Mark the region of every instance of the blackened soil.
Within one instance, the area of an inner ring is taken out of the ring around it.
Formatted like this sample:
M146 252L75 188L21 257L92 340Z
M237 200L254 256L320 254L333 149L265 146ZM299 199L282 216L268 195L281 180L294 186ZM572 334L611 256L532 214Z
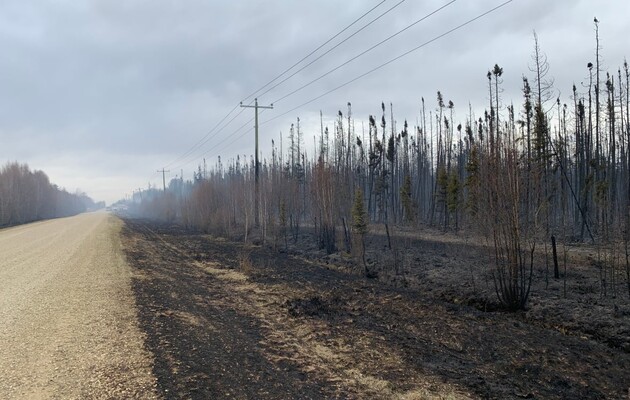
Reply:
M396 288L311 260L278 253L260 246L248 246L145 221L127 220L124 235L127 257L135 272L133 287L139 312L140 322L147 338L147 346L155 358L155 372L161 393L166 398L222 399L383 398L408 399L441 398L473 398L506 399L520 398L583 399L625 398L630 384L630 355L590 339L564 334L555 329L531 324L517 314L479 311L474 305L455 304L422 291Z
M127 221L127 227L124 232L125 238L132 246L127 246L127 255L137 272L133 287L139 311L140 322L147 335L147 345L155 357L154 370L162 396L168 399L190 398L197 399L220 399L224 398L247 399L309 399L330 397L334 395L321 381L307 380L305 374L290 362L272 363L263 355L259 344L262 339L263 330L260 323L255 317L244 314L222 302L230 295L220 280L199 268L190 265L189 260L168 246L147 226Z

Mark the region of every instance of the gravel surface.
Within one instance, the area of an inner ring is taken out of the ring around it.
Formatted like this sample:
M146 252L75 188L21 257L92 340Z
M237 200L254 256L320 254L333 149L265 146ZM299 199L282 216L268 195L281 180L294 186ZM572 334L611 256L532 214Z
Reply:
M122 254L119 236L122 221L106 213L91 213L68 218L47 221L0 230L0 398L5 399L109 399L156 399L156 381L152 374L153 358L144 348L144 337L138 327L135 301L130 287L131 271Z

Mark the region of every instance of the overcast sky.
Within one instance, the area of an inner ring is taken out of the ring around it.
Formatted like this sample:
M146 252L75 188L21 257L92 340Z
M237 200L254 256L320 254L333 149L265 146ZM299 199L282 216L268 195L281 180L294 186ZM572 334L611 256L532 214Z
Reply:
M357 130L370 114L380 115L380 102L392 103L398 125L406 119L414 126L423 96L431 110L436 107L436 91L455 103L456 119L464 123L470 103L478 111L488 102L486 73L496 63L503 67L503 104L522 104L519 92L522 74L529 75L534 29L548 58L554 89L564 102L570 103L571 85L587 79L587 63L594 60L595 43L593 17L599 18L603 66L615 74L630 52L630 0L517 0L373 73L286 115L282 114L455 27L500 4L505 0L458 0L374 50L289 97L279 99L446 4L448 0L399 0L318 0L219 1L207 0L49 0L2 0L0 10L0 162L19 161L46 172L53 182L71 191L81 189L97 200L114 201L140 187L162 182L156 171L166 165L172 178L182 171L188 180L204 156L212 165L220 154L225 161L237 154L253 155L252 109L236 109L227 120L241 112L225 129L213 130L209 141L181 160L181 156L207 134L226 114L248 96L378 4L378 7L314 55L321 54L392 7L390 12L281 85L260 97L260 104L274 103L275 109L261 113L261 122L278 117L260 126L261 151L268 156L271 140L288 133L290 125L300 116L308 145L319 132L319 110L330 129L338 109L345 113L351 101Z

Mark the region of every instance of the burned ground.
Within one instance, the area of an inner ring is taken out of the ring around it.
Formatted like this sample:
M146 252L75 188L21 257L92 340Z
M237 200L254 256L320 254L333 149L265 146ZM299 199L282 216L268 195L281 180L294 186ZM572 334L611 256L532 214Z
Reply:
M456 278L472 268L466 262L483 263L484 252L476 245L434 238L399 239L405 260L394 275L381 268L378 279L365 279L346 257L324 255L309 247L294 247L282 253L265 246L254 246L186 231L178 227L128 219L123 234L128 259L134 270L133 284L141 326L147 337L147 347L154 355L158 387L165 398L393 398L408 399L437 398L621 398L628 394L630 363L628 351L628 316L608 309L608 303L591 304L602 326L583 327L578 316L561 315L559 303L578 304L564 296L546 297L537 290L532 294L532 306L527 312L509 313L498 311L482 275L473 270L470 279ZM373 260L381 253L382 241L371 241Z

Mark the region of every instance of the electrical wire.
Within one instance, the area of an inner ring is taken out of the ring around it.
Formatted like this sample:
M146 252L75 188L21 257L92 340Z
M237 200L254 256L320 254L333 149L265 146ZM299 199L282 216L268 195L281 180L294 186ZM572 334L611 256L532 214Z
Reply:
M261 123L260 125L263 125L299 109L317 100L342 88L353 83L358 80L376 71L381 69L390 64L450 34L486 16L514 1L515 0L508 0L504 2L449 30L403 53L387 61L348 81L338 86L287 111Z
M291 66L273 79L245 98L241 103L243 103L250 98L271 84L291 70L321 49L353 26L388 0L382 0L348 25ZM178 162L185 160L199 148L206 144L210 140L215 137L229 125L243 110L240 112L219 130L216 129L240 106L240 102L232 108L210 131L200 139L185 152L164 166L169 167ZM334 47L333 49L337 47L359 32L359 30L349 37L345 39ZM366 25L361 30L381 17L384 13ZM403 0L392 8L394 8L405 0ZM318 58L319 60L323 55ZM391 9L386 12L391 11ZM189 161L184 165L189 163Z
M399 35L421 22L427 19L447 7L456 2L458 0L451 0L451 1L419 19L407 26L367 49L334 68L330 70L309 82L285 95L273 102L275 104L300 91L325 77L345 66L364 55Z
M260 123L260 125L264 125L272 121L282 117L332 93L361 79L366 76L395 62L452 33L457 31L478 20L496 11L513 2L515 0L508 0L460 24L437 36L379 65L354 78L303 103L283 113L273 117ZM222 149L232 144L249 133L252 129L247 130L240 135L233 137L235 134L241 130L248 124L252 122L254 118L251 118L244 124L235 130L229 135L209 149L204 155L206 155L213 151ZM234 112L238 105L237 105L217 124L213 130L224 121L225 121L230 114ZM230 137L234 138L222 147L218 147ZM273 103L275 103L284 99L294 93L290 93ZM345 65L345 63L326 74L331 73ZM381 4L380 2L379 4L369 11L366 15ZM456 0L454 0L442 7L445 7L449 5ZM339 35L339 33L324 44L328 43L335 37ZM262 87L267 86L275 80L277 80L277 77L268 84ZM318 48L306 57L306 58L319 49ZM350 59L346 63L350 62L354 59ZM190 161L186 162L188 163L182 165L182 166L187 165ZM303 61L301 59L296 65ZM263 109L260 114L265 113ZM198 143L204 140L203 137ZM390 38L384 40L384 42L390 39ZM311 84L309 82L305 87ZM427 15L424 19L431 15ZM359 18L359 20L364 17L363 16ZM439 8L434 13L440 10ZM363 54L361 54L356 57L359 57ZM366 52L371 50L369 48ZM227 125L222 128L224 129ZM416 22L417 24L420 20ZM233 118L230 122L234 120Z
M204 140L187 156L180 159L183 164L181 165L186 165L199 156L194 150L198 150L199 149L206 144L220 133L245 111L243 107L239 112L235 115L222 127L212 135L208 137Z
M289 76L267 90L260 95L263 95L274 89L311 65L351 38L402 4L406 0L401 0L353 33L349 36L304 66ZM331 73L379 46L390 40L453 3L458 0L451 0L450 2L411 24L405 28L397 32L358 55L347 61L343 64L321 76L315 80L282 97L281 100L305 88L316 81ZM301 60L264 86L263 88L267 86L300 63L353 25L383 3L383 1L360 17L352 23ZM201 146L211 139L210 137L198 146ZM250 98L258 92L256 92L245 98ZM213 137L222 130L219 130Z
M362 15L356 19L350 24L333 36L327 40L305 56L288 68L264 85L243 99L243 103L244 102L257 94L262 90L263 90L288 72L307 59L343 33L369 14L388 0L383 0L377 4ZM356 33L345 39L337 45L335 47L344 42L356 34ZM374 22L374 19L370 24ZM379 16L377 19L381 17ZM390 10L386 11L389 12Z
M204 157L217 148L227 140L250 124L254 121L254 117L252 117L243 124L237 128L228 135L224 137L203 153L198 156L200 157ZM187 161L179 166L177 167L181 168L189 164L196 159L192 158ZM241 137L245 134L243 134L238 137ZM261 111L259 115L263 113Z
M239 104L237 104L205 135L196 143L188 150L183 154L176 158L176 159L165 165L165 167L169 167L175 163L183 159L193 152L196 147L203 145L203 141L211 135L213 131L215 131L219 125L225 121L239 106Z
M402 4L405 0L401 0L393 6L362 27L346 38L322 54L304 66L287 77L264 92L258 96L262 96L266 94L279 86L299 73L310 66L314 63L322 58L359 33L378 20Z
M219 154L223 150L233 144L238 140L242 138L246 135L254 130L254 126L234 138L223 146L219 148L219 143L215 146L207 151L204 155ZM253 118L248 121L248 122L232 133L232 135L236 134L240 130L249 123L250 123L255 119ZM267 109L262 109L259 113L259 117L267 111Z

